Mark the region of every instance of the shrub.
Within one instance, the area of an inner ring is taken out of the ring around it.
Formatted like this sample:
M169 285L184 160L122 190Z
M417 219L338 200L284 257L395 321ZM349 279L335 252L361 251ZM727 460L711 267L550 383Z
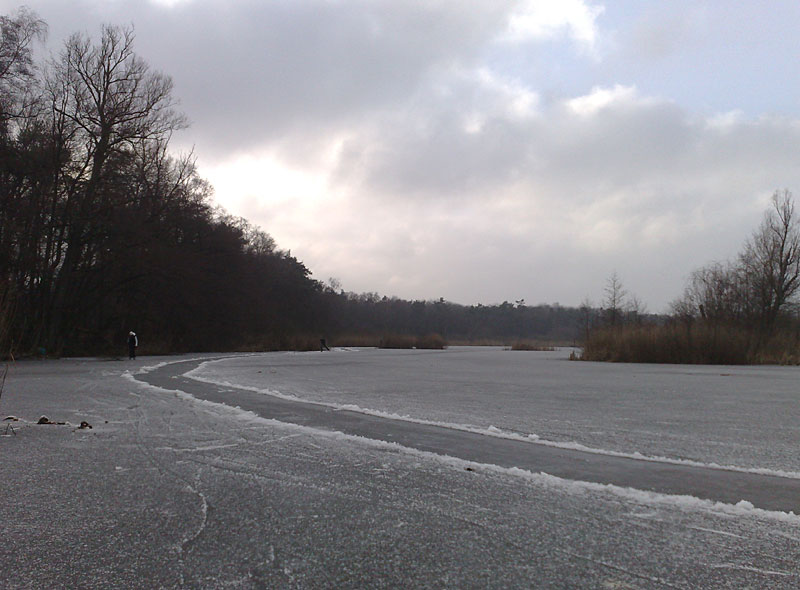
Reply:
M514 342L511 346L509 350L516 351L554 351L555 347L548 345L541 344L534 341L529 341L522 340Z
M311 335L295 334L265 334L257 338L252 338L242 345L235 348L239 352L256 352L279 351L298 351L303 352L308 351L319 350L320 346L319 337Z
M441 350L447 348L447 343L441 335L437 333L431 333L422 337L418 337L415 344L417 349L430 349Z
M790 335L776 336L764 343L759 343L753 331L741 326L692 322L674 323L658 326L652 325L597 328L589 334L581 356L582 360L618 362L701 364L797 364L800 360L800 346L797 338Z

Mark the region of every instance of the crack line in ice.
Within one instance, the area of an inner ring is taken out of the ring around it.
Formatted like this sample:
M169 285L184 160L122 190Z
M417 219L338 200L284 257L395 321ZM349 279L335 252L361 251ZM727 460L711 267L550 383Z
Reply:
M154 450L161 451L171 451L180 453L185 452L199 452L213 450L218 450L230 448L235 448L241 445L239 443L233 443L229 444L223 444L200 446L185 448L181 448L169 446L164 446L154 447Z
M735 538L744 539L745 537L737 534L719 530L695 526L688 526L687 528L694 530L731 537Z
M730 563L724 563L722 564L713 564L709 567L716 569L728 569L739 570L768 575L791 577L797 575L790 572L786 572L770 570L748 566L744 566Z
M471 425L428 420L377 410L365 408L352 404L339 404L332 402L323 402L310 400L268 389L236 384L231 382L211 379L200 375L206 365L236 357L226 357L203 361L195 368L182 375L193 380L214 385L239 389L271 396L289 401L294 401L326 407L341 411L349 411L392 420L409 422L513 440L534 444L600 455L609 456L645 461L761 475L774 476L800 480L800 472L752 467L743 467L712 462L703 462L690 459L678 459L669 457L646 455L637 451L626 452L590 447L578 442L561 442L542 439L536 434L525 435L503 430L494 426L484 428Z
M206 496L192 485L188 485L187 488L190 492L198 496L201 502L200 510L201 514L201 520L196 531L187 537L185 537L181 543L180 551L183 553L187 545L191 544L195 540L202 534L205 529L207 524L208 508L208 504Z
M608 568L609 569L623 573L630 576L660 584L669 588L681 588L660 578L638 573L626 568L598 559L565 550L556 549L557 551L571 557L587 561L593 564Z
M201 501L200 512L201 510L201 521L196 531L192 534L185 537L180 543L178 547L179 576L181 588L185 584L184 569L184 557L187 546L200 536L206 527L208 511L208 503L205 495L193 486L187 483L187 489L192 493L197 495ZM199 473L196 481L199 483Z
M542 487L553 487L579 494L589 491L607 493L646 505L663 505L685 510L697 510L722 514L737 517L751 517L775 521L800 526L800 516L791 511L787 512L758 508L744 499L734 504L704 499L688 495L674 495L608 484L566 479L543 472L536 473L515 467L505 467L477 462L407 447L395 442L383 441L336 431L332 431L265 418L251 411L221 403L202 399L180 390L170 390L138 381L131 377L132 381L144 388L171 394L214 411L245 422L272 426L336 440L349 440L384 450L389 450L434 460L462 471L469 466L473 471L477 468L507 476L519 477Z
M800 542L800 538L780 531L772 531L772 534L791 540L791 541Z

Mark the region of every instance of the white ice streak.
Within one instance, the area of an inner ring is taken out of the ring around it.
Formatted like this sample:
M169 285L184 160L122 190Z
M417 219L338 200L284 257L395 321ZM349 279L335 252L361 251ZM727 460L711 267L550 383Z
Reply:
M202 452L232 448L236 448L240 446L239 442L230 444L222 444L199 446L194 446L190 448L180 448L169 446L165 446L155 447L154 450L159 451L166 450L180 453L181 452Z
M709 567L716 569L731 569L744 571L773 576L783 576L787 577L796 575L794 573L781 571L769 570L753 567L734 564L716 564Z
M192 493L198 496L200 500L200 521L196 529L193 533L186 535L180 542L177 548L179 556L178 559L181 566L179 570L179 578L181 587L185 584L184 571L184 561L183 557L186 552L186 548L198 538L204 531L207 525L208 519L208 504L206 496L192 485L187 485L187 490Z
M689 526L690 529L714 534L736 538L740 538L741 539L745 537L737 534L719 530L696 526Z
M542 472L536 473L515 467L511 468L477 462L415 449L392 442L382 441L344 433L288 423L262 417L251 411L221 403L201 399L180 390L168 390L139 382L144 388L173 394L204 407L220 415L239 420L251 424L261 424L334 440L355 441L378 449L389 450L435 461L462 471L469 467L473 471L480 470L523 479L531 484L578 495L590 492L610 494L645 505L656 505L673 507L686 511L702 511L738 517L748 517L776 521L800 526L800 517L793 512L783 512L756 508L750 501L742 500L735 504L709 500L687 495L672 495L609 484L570 480Z
M207 526L208 514L208 504L206 496L200 491L189 484L186 489L199 497L200 502L200 514L201 518L197 528L192 534L186 536L181 543L181 550L183 551L187 545L191 543L201 535Z
M134 374L143 374L148 373L168 365L175 361L165 361L153 365L143 366L136 370ZM131 375L131 371L127 370L123 372L123 375Z
M221 356L209 359L209 356L200 357L184 358L178 361L164 361L151 365L139 367L133 374L143 374L148 373L168 365L180 362L201 362L203 365L206 362L213 362L225 360L229 360L233 358L252 356L256 355L258 353L241 353L243 354ZM130 371L127 370L123 372L130 374Z
M546 440L533 433L522 433L506 431L492 425L485 427L463 424L429 420L362 407L354 404L342 404L309 400L270 389L238 384L228 381L211 378L203 374L206 365L227 360L231 357L203 361L197 367L182 375L197 381L220 386L250 391L283 399L327 407L341 411L350 411L392 420L403 421L445 428L546 446L589 453L651 462L662 463L780 477L791 479L800 479L800 472L764 468L746 467L653 455L645 455L638 451L626 452L590 447L577 442L565 442Z

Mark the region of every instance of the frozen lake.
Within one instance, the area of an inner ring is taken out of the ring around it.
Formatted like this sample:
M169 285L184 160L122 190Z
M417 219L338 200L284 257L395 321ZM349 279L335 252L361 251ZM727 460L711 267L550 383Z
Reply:
M568 362L569 351L543 352L519 352L493 348L458 347L443 351L391 351L370 349L298 354L281 353L208 361L190 376L210 382L391 416L514 434L572 447L729 466L755 470L800 473L800 368L788 367L675 366Z
M456 347L446 351L347 350L322 353L146 358L135 361L81 359L13 364L3 392L2 413L18 415L14 434L0 436L3 476L0 480L0 587L15 589L64 588L555 588L645 589L676 588L794 589L800 586L800 517L792 514L556 478L544 474L471 463L323 430L264 419L244 410L143 383L154 367L196 366L193 377L318 402L329 408L357 407L367 412L482 431L495 436L535 437L550 444L589 447L598 453L642 454L672 460L727 464L748 470L800 471L791 452L797 445L797 368L673 367L576 363L565 360L568 352L536 353ZM64 425L35 425L42 413ZM77 429L81 419L93 424L93 429Z

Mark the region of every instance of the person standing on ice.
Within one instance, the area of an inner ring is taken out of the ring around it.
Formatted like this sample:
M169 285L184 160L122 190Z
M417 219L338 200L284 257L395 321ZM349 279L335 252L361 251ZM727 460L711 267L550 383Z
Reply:
M138 339L134 331L130 331L128 337L128 341L127 339L129 354L129 359L135 360L136 356L136 349L138 346Z

